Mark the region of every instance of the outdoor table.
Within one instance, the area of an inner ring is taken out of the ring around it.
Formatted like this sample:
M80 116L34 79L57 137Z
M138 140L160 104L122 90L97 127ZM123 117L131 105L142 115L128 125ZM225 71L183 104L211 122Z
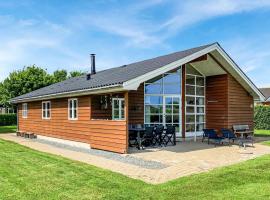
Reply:
M253 134L253 131L238 131L234 132L237 134L241 134L239 144L239 146L241 142L244 147L245 148L246 148L246 144L244 136L246 133L246 135L250 135Z
M145 131L145 128L141 127L143 128L130 127L129 130L132 131L136 132L137 134L138 148L139 150L142 149L142 138L140 134Z

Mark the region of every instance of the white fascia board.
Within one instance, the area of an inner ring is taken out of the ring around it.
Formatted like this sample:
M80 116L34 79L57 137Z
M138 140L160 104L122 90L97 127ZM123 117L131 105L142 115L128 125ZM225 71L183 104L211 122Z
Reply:
M245 74L236 64L228 55L219 45L217 45L217 49L216 49L223 57L243 79L256 94L258 95L259 99L259 100L264 101L265 99L265 97L264 96L254 84Z
M126 91L122 86L121 84L117 84L117 85L106 86L98 88L93 88L85 90L79 90L75 91L58 93L46 95L36 96L37 97L24 98L13 101L10 101L10 103L18 103L35 101L46 100L59 98L70 97L82 96L94 94L99 94L113 92L117 92Z
M147 73L143 75L123 83L123 88L127 90L137 90L140 84L144 82L174 69L191 61L199 57L209 53L215 50L217 50L233 68L249 86L258 96L260 100L264 101L266 99L265 98L259 90L243 72L228 55L217 43L214 44L204 49L186 57L171 63L153 71Z
M188 56L176 61L162 67L153 71L147 73L143 75L128 81L124 82L123 85L124 89L131 90L137 90L140 84L144 82L160 75L167 72L172 70L195 59L212 51L216 49L217 44L214 44L202 50Z

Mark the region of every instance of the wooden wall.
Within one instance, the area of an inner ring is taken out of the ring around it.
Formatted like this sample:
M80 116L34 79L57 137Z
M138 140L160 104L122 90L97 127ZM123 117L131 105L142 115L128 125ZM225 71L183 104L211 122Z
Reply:
M129 94L129 123L132 124L144 124L144 86L145 85L141 84L137 91L130 91Z
M219 130L222 128L232 128L233 125L238 124L248 124L253 129L253 97L249 95L245 89L230 75L225 74L225 75L210 76L206 78L206 128L213 128Z
M51 119L42 119L41 112L41 101L33 102L28 103L28 118L22 118L21 107L22 109L21 103L19 106L19 123L20 131L24 131L33 132L39 135L41 135L82 142L91 144L91 148L101 149L121 153L125 153L127 150L127 134L126 129L127 125L125 120L118 121L112 120L91 120L90 96L85 96L81 97L78 97L78 120L68 120L68 99L66 98L51 100Z
M254 101L252 96L231 76L228 76L228 89L229 87L228 94L229 105L228 110L228 123L231 128L233 124L247 124L252 128L253 128L254 116Z

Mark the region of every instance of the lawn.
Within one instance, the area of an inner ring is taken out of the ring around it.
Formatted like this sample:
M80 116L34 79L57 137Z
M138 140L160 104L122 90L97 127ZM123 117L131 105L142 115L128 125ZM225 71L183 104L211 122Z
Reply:
M12 133L16 132L17 128L17 126L13 125L15 126L0 126L0 134L3 133Z
M255 136L270 136L270 130L255 130Z
M141 181L132 179L119 174L115 173L92 166L53 155L36 151L14 143L0 140L0 199L23 199L27 200L46 199L147 199L265 199L270 198L270 155L265 156L239 164L228 167L217 169L210 172L178 179L164 184L156 185L147 184Z

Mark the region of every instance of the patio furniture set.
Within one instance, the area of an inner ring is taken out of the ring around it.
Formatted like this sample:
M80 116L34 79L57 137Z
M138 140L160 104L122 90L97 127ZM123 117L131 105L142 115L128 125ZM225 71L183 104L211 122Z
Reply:
M248 125L233 125L233 129L232 130L224 128L223 127L220 131L220 134L218 134L217 130L213 129L203 129L203 136L202 141L203 143L206 138L208 143L209 144L211 140L214 141L215 145L220 144L224 144L222 143L226 142L229 144L233 143L237 140L240 148L242 145L245 149L247 144L251 144L253 147L254 139L254 132L250 130Z
M161 125L153 126L146 126L142 124L132 124L130 125L129 126L129 146L134 146L138 148L139 150L144 148L145 147L149 146L153 147L158 146L167 146L168 144L175 145L176 145L176 135L175 126L169 125L165 126Z
M17 131L16 134L18 136L27 138L32 139L36 138L36 135L34 133L30 132Z

